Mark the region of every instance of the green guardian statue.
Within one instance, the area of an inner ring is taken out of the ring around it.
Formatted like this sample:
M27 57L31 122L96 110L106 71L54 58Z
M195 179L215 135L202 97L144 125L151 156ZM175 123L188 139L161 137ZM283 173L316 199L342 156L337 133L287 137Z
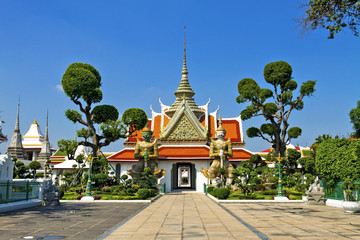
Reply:
M230 138L225 142L224 138L226 134L226 130L222 126L221 116L219 119L219 126L216 130L216 138L211 139L210 150L209 156L214 159L209 169L202 168L202 172L205 177L211 180L213 180L220 175L219 170L222 166L225 170L225 176L228 180L232 181L235 177L231 172L235 169L232 164L231 165L227 157L232 157L233 153Z
M138 140L135 149L134 158L139 159L138 163L132 166L133 169L127 170L129 175L135 180L140 178L143 171L145 167L149 167L151 170L151 172L155 179L159 179L166 174L166 169L159 169L156 161L159 157L158 150L157 138L152 142L150 142L153 136L153 132L148 128L147 124L146 126L142 131L142 135L143 141Z

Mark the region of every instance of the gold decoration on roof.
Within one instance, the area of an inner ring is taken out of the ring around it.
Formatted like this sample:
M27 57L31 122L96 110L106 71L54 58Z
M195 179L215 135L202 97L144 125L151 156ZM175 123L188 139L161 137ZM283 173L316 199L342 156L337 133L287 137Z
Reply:
M34 124L38 125L36 118L35 119L33 123Z
M227 131L223 128L222 123L222 119L220 114L219 117L219 127L215 130L218 131Z

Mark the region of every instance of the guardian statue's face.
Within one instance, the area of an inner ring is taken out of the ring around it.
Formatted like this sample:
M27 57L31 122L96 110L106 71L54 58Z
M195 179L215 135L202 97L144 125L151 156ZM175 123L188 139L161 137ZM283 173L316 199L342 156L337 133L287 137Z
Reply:
M224 138L226 134L226 131L216 131L216 136L219 138Z
M142 136L144 141L147 142L149 142L151 139L153 135L152 132L142 132Z

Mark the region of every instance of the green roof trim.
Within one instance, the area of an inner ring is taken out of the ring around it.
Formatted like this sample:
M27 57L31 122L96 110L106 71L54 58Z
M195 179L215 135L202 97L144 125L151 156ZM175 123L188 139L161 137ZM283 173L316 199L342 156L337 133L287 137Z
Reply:
M63 157L67 156L66 151L62 151L58 150L59 151L56 151L54 155L51 156L56 157L58 157L63 156Z

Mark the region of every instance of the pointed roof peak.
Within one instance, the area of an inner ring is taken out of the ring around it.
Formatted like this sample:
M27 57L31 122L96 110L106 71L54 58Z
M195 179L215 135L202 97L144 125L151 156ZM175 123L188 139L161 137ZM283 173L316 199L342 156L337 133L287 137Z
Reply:
M18 104L17 111L17 115L15 127L15 131L16 131L20 132L19 121L19 115L20 101L20 97L19 95Z
M34 124L38 125L36 118L35 119L33 123Z
M186 62L186 45L185 30L184 31L184 55L183 66L181 74L182 74L181 80L177 90L173 94L177 97L175 101L166 112L167 115L171 117L173 116L177 109L181 106L181 103L185 98L188 103L190 107L191 111L193 111L197 117L203 116L203 112L194 101L193 97L195 93L192 89L189 83L188 76L188 72ZM184 28L185 29L185 25Z

